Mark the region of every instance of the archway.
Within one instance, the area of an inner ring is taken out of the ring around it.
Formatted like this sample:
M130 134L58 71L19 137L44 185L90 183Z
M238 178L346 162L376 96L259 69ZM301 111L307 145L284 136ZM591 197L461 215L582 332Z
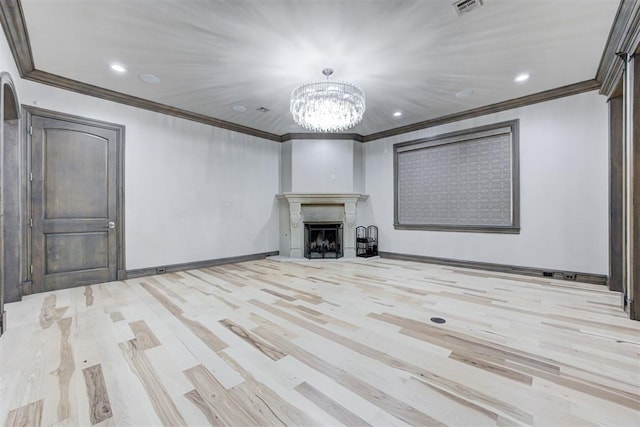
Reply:
M21 300L21 252L22 248L21 205L20 150L20 106L13 81L9 73L1 72L0 80L0 163L2 167L0 175L0 228L0 288L0 335L6 328L6 316L4 308L4 303Z

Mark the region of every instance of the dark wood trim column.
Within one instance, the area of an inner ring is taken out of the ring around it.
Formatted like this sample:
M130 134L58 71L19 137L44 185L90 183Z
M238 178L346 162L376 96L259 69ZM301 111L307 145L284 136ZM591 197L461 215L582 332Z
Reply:
M629 284L631 289L631 299L629 307L630 318L636 320L640 320L640 172L640 56L636 54L633 58L633 80L632 85L633 107L631 115L632 137L631 152L628 154L632 157L631 167L629 171L629 177L631 197L631 215L629 227L631 227L630 256L631 263Z
M624 210L623 202L624 194L623 183L624 161L624 133L623 120L624 110L623 97L619 96L608 100L609 112L609 277L608 284L610 290L622 292L624 276L624 237L623 232Z

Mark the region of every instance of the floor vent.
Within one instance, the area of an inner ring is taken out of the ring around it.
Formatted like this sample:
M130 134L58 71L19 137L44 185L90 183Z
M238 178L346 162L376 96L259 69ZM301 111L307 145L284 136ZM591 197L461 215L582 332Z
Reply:
M458 0L453 5L457 12L458 16L468 13L482 6L483 5L482 0Z

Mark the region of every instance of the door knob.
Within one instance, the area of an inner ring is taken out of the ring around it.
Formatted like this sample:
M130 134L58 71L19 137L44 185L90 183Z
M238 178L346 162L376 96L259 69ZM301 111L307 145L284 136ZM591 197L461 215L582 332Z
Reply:
M114 221L109 221L108 226L109 229L114 229L116 225Z

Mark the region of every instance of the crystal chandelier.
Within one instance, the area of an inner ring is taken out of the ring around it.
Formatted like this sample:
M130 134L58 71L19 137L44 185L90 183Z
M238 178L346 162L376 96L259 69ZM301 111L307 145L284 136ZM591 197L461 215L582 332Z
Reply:
M339 132L350 128L361 122L365 109L365 96L363 90L349 83L329 81L329 76L334 72L329 67L321 72L327 77L327 81L322 81L304 84L294 90L291 95L290 108L294 121L299 125L306 129L318 132Z

